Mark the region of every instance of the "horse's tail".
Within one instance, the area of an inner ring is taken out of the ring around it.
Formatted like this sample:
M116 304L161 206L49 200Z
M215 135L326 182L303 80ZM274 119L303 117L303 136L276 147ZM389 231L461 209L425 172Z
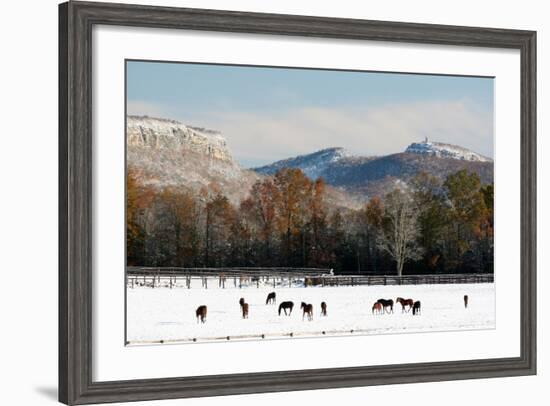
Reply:
M278 310L278 315L280 316L281 315L282 305L283 304L280 304Z

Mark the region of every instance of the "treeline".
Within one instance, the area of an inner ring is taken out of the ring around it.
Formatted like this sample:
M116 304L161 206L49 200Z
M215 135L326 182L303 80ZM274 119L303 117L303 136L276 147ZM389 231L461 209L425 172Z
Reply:
M482 186L478 175L462 170L450 175L444 181L423 172L407 184L398 184L395 190L383 197L374 197L358 210L331 207L326 201L326 186L322 178L311 181L301 170L284 168L271 177L256 181L248 196L237 205L232 204L215 184L196 193L182 188L167 187L161 190L140 185L138 173L129 168L127 178L127 264L139 266L201 267L330 267L337 273L399 274L493 272L493 185Z

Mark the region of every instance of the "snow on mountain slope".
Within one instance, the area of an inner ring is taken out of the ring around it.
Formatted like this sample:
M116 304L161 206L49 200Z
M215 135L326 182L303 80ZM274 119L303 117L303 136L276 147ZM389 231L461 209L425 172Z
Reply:
M271 164L254 169L256 172L267 175L272 175L282 168L299 168L311 179L315 179L322 175L327 168L333 163L338 161L343 158L348 157L349 153L342 148L328 148L309 154L283 160L275 162Z
M212 130L187 126L177 121L173 120L154 118L146 116L127 116L127 142L128 146L146 147L159 149L163 148L170 149L185 149L205 155L211 158L227 161L231 161L232 157L224 138L220 133Z
M127 166L138 173L142 183L159 188L170 186L196 191L216 185L236 205L248 191L259 175L249 170L243 169L233 158L224 138L219 132L185 125L177 121L143 116L127 116Z
M410 144L404 152L409 153L434 156L442 158L447 158L470 161L485 162L491 162L491 159L482 155L465 148L459 146L437 142L430 141L426 138L423 142L415 143Z

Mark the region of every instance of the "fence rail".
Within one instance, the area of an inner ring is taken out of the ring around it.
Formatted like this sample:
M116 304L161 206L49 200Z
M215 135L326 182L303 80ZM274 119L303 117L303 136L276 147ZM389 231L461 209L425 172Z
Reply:
M301 268L279 267L236 267L214 268L197 268L167 267L127 267L127 275L166 276L189 276L193 277L214 276L218 277L219 275L235 277L244 276L286 276L295 275L303 277L306 276L314 276L329 275L332 270L325 268Z
M448 284L471 283L490 283L494 282L494 274L437 274L435 275L417 275L395 276L338 276L313 278L308 282L306 277L306 286L316 285L329 286L348 286L371 285L405 285L428 284Z
M448 274L414 275L397 276L393 275L332 275L328 269L314 268L166 268L128 267L126 277L128 286L133 288L137 285L154 287L161 286L175 287L184 280L186 288L191 288L193 280L200 279L202 287L207 289L209 279L217 279L217 287L224 288L232 286L242 288L243 286L258 287L267 285L283 287L301 286L305 287L318 286L326 287L335 286L392 285L443 284L478 283L494 283L494 274Z

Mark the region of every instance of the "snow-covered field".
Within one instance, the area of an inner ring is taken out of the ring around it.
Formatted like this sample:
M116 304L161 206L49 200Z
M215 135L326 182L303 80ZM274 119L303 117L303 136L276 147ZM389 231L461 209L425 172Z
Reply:
M127 341L131 344L141 344L202 341L236 339L265 339L305 336L359 334L382 334L433 331L485 329L495 328L495 284L404 285L398 286L315 287L252 286L240 289L232 286L225 289L219 289L217 280L211 278L208 289L201 288L201 284L194 283L190 289L180 286L173 289L165 287L155 288L139 286L127 289ZM417 316L402 312L399 304L394 305L394 314L373 315L371 311L372 304L380 298L393 299L397 297L412 298L422 302L422 313ZM294 311L290 317L277 316L278 304L283 301L294 301ZM301 301L314 305L314 321L302 320ZM198 324L194 312L199 305L208 305L207 323ZM243 296L250 307L248 319L243 319L238 301ZM265 305L266 295L273 290L277 295L277 305ZM327 317L320 316L320 304L323 300L327 303L328 311ZM464 308L463 297L466 293L469 297L469 308Z

